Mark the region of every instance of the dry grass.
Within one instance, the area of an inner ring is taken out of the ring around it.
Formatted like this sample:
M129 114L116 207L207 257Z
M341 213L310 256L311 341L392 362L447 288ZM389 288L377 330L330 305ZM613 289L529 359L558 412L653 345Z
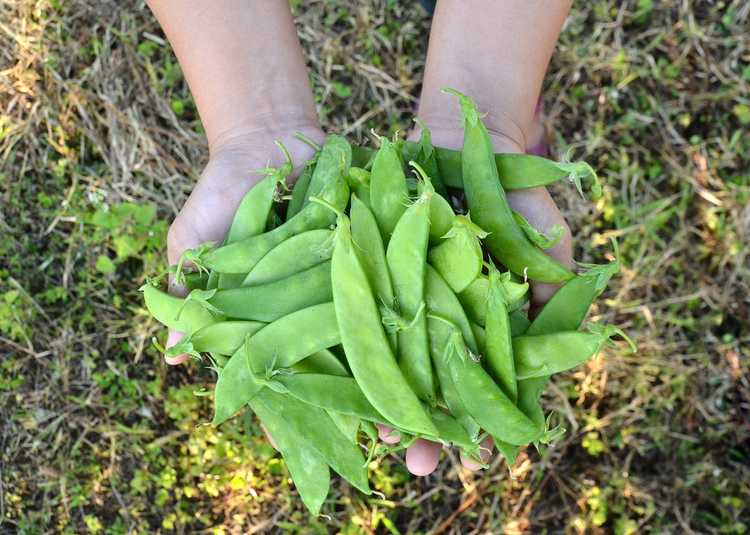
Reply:
M160 331L142 310L137 287L161 265L165 224L179 208L205 160L206 149L186 86L156 23L141 3L5 0L0 3L0 371L0 533L252 532L435 533L615 532L744 533L750 526L750 386L748 382L750 170L750 5L743 1L665 3L597 1L577 4L565 28L546 83L545 97L558 156L570 147L600 170L606 181L605 197L593 207L562 185L554 190L577 236L576 257L583 261L603 260L608 236L618 237L626 266L593 315L621 325L639 342L637 355L614 350L583 368L558 378L545 397L547 408L558 410L569 431L542 455L529 449L516 465L513 478L497 463L485 474L465 473L450 452L434 476L411 479L395 458L373 469L374 483L389 499L366 498L338 482L321 519L311 521L295 498L283 466L246 420L235 422L218 432L197 425L209 418L207 400L192 393L213 379L204 369L166 369L149 340ZM418 94L429 22L422 11L405 2L331 0L299 3L298 24L313 76L320 114L327 128L363 139L371 127L405 130ZM91 214L127 202L155 204L161 221L102 230L91 223ZM119 259L112 275L96 271L98 256L111 255L122 236L144 240L137 254Z

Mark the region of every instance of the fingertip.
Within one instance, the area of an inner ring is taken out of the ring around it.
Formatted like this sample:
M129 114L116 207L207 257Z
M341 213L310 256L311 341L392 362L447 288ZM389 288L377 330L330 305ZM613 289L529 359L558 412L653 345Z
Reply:
M394 430L388 426L381 424L376 424L378 432L379 439L383 442L387 444L397 444L400 440L400 436L392 431Z
M190 359L190 355L186 354L181 354L174 356L164 356L164 361L169 365L178 365L183 363ZM173 346L180 342L180 340L184 337L184 333L176 331L170 330L168 333L168 337L166 343L166 349Z
M479 451L481 462L485 464L489 462L492 457L494 445L494 443L491 437L487 437L482 442ZM481 464L461 453L460 456L461 462L464 467L470 470L475 471L479 470L483 468Z
M407 448L406 455L406 466L410 473L417 476L425 476L435 471L438 465L441 448L441 443L428 441L423 439L417 439L412 445Z

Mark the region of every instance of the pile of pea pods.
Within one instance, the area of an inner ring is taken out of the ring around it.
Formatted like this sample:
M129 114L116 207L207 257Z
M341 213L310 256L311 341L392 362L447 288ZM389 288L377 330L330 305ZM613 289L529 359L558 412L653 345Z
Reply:
M418 143L380 138L378 150L353 146L340 136L330 135L289 191L286 184L294 166L287 152L283 166L261 170L265 176L243 198L224 242L189 250L169 272L190 290L184 299L167 294L155 279L143 287L146 307L156 320L186 336L166 351L169 356L186 353L209 363L218 375L213 396L215 426L249 407L273 438L308 509L317 515L328 494L331 468L363 493L369 493L368 466L372 459L423 438L456 447L467 457L481 462L480 446L488 435L511 466L523 445L545 443L554 435L538 401L552 374L573 368L594 356L614 335L626 336L614 326L590 324L580 329L590 306L619 268L618 258L606 265L580 265L578 275L543 252L561 237L561 227L543 234L508 206L504 191L543 186L567 177L581 189L581 180L590 178L595 195L599 187L594 171L584 162L559 162L524 154L493 154L489 135L471 98L447 89L457 97L464 117L465 138L461 152L433 147L425 125ZM527 316L530 281L562 285L532 320ZM399 446L377 444L377 423L391 427L402 437Z

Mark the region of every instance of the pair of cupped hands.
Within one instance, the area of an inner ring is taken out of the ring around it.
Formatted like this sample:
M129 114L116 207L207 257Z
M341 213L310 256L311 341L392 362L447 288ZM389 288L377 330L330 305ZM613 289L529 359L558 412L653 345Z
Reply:
M318 125L292 122L287 125L278 124L271 128L250 128L244 132L228 135L214 143L210 150L210 158L191 194L170 227L167 240L169 265L175 265L184 251L209 241L220 243L228 230L236 209L245 193L262 177L255 171L268 166L279 166L284 159L274 141L279 140L288 148L295 166L295 178L305 161L313 157L313 149L294 135L300 133L321 145L326 136ZM562 263L572 266L571 234L565 220L545 188L507 192L509 204L539 230L546 231L559 223L565 230L562 240L546 252ZM406 449L406 467L412 474L421 476L431 474L437 467L442 444L418 439ZM463 131L459 127L448 129L431 129L434 145L454 149L461 149L463 140ZM506 136L491 132L495 152L524 153L523 145ZM556 290L556 286L545 284L532 284L532 313L546 302ZM385 426L379 426L379 437L385 444L397 444L400 439L398 434ZM489 437L483 444L481 450L482 461L488 463L492 455L493 441ZM188 354L165 359L169 365L176 365L189 360ZM169 332L167 347L177 343L183 337L181 333ZM462 456L461 461L466 468L476 470L481 467L475 462ZM185 295L184 289L170 282L170 292L176 295ZM417 140L419 132L412 132L409 137ZM426 125L430 125L429 118L422 118Z

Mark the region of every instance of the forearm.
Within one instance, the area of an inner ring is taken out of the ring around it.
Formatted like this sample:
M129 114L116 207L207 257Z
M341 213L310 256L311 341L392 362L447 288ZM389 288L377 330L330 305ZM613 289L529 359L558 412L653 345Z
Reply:
M276 134L281 128L306 130L318 124L317 116L301 49L287 1L273 0L217 0L187 3L177 0L146 0L165 32L176 54L194 98L212 151L236 139L265 132Z
M563 23L570 7L571 0L439 0L433 21L419 114L427 125L435 132L436 142L456 144L449 133L461 129L461 113L455 97L439 92L442 87L452 87L471 96L487 115L485 121L497 144L514 146L521 150L525 147L537 100L547 66Z

